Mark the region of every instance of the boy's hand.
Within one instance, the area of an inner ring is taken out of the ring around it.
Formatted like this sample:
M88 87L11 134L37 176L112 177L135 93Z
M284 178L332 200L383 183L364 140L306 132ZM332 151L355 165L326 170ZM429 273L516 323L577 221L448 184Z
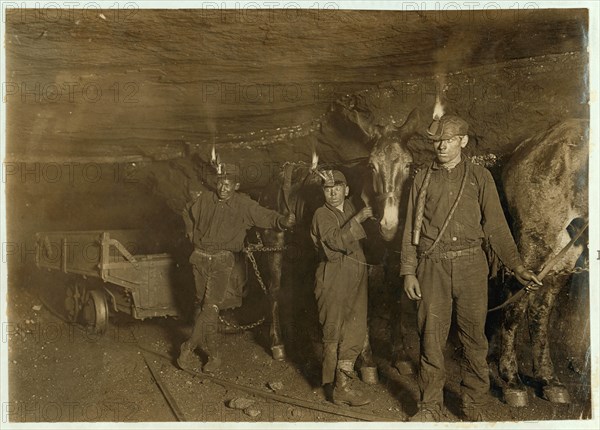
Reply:
M279 220L279 224L284 228L289 229L293 227L296 223L296 218L295 214L291 213L286 216L281 216Z
M373 211L371 207L370 206L366 206L360 210L354 217L355 218L357 222L361 223L373 216Z
M513 270L517 278L522 285L526 285L527 291L534 291L538 290L540 286L544 286L542 283L532 271L527 269L522 265L520 265Z
M405 275L404 280L404 290L410 300L421 300L421 293L419 281L415 275Z

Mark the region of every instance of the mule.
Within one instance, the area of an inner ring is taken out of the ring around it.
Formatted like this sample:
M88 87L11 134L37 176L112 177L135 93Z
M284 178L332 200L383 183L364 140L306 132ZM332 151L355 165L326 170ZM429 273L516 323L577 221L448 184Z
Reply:
M408 141L418 132L421 120L419 112L416 108L410 114L404 124L397 130L388 128L375 132L371 141L372 147L369 158L369 166L372 172L370 180L365 180L362 195L363 200L372 206L377 215L379 236L370 238L367 248L382 247L385 251L382 257L385 285L383 292L386 300L391 303L390 316L390 323L392 358L392 365L403 375L413 374L414 367L405 350L403 315L409 311L412 304L405 297L398 273L401 243L406 214L405 210L412 181L418 167L408 146Z
M589 121L573 119L562 122L546 132L525 141L518 146L503 169L502 180L510 214L513 218L515 237L525 266L536 270L568 243L582 221L588 218L588 143ZM556 274L545 277L543 287L505 308L500 337L499 373L503 381L503 393L505 401L512 406L526 406L528 401L525 387L520 377L516 350L518 329L523 325L526 316L529 323L534 378L541 387L543 398L555 403L569 403L569 393L556 374L551 357L551 346L548 335L550 317L558 294L569 279L569 274ZM580 240L568 250L566 256L552 269L557 272L573 270L585 247L585 241Z
M270 324L269 331L272 356L275 360L285 360L286 354L283 339L280 312L280 304L283 299L282 294L282 274L285 252L288 258L294 258L289 255L293 253L304 260L310 260L312 245L310 241L309 228L313 215L317 208L324 203L324 198L321 188L321 179L311 166L305 163L287 163L280 174L262 192L259 201L265 207L277 210L285 215L291 212L296 215L296 225L292 232L283 232L269 229L260 231L261 244L271 250L265 254L267 274L266 280L268 295ZM293 249L289 249L289 244L293 244Z
M397 251L404 223L400 216L408 195L413 170L413 158L407 146L408 141L417 131L420 120L418 111L414 110L400 128L372 129L365 131L372 136L370 142L372 146L368 162L372 172L369 176L361 179L363 187L361 196L366 205L373 203L374 208L380 215L378 221L379 238L368 237L366 241L383 240L387 249L386 264L391 264L388 278L398 279L397 270L399 258ZM299 163L285 165L280 176L265 189L260 200L261 204L284 213L294 212L297 219L295 238L300 247L312 248L308 231L314 211L324 203L321 185L321 179L315 171L317 166ZM263 230L261 234L263 245L278 250L268 254L268 287L270 302L270 330L271 350L274 359L283 360L286 354L282 336L279 303L281 299L282 268L284 260L283 248L286 244L285 233L273 230ZM398 358L396 362L402 373L411 373L409 361L405 358L401 335L393 334L393 350ZM364 369L375 369L368 335L360 359ZM373 382L377 379L372 373L366 378ZM394 324L392 332L398 332L400 324Z

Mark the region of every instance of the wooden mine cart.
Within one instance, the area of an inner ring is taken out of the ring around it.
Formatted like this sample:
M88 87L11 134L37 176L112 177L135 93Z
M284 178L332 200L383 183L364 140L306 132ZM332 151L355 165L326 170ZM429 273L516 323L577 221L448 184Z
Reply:
M66 287L66 296L64 300L67 319L73 322L81 322L96 332L103 333L107 328L109 311L124 312L137 319L142 319L160 316L178 316L180 312L174 286L177 266L169 253L154 253L159 246L152 242L147 232L135 230L113 230L111 231L65 231L41 232L37 234L36 264L39 268L79 276L82 282L69 283Z

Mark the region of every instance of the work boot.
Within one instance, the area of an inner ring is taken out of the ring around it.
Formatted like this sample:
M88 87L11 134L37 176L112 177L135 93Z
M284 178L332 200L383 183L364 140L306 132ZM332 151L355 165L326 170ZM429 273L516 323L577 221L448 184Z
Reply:
M188 344L189 343L185 342L181 344L179 357L177 359L177 363L179 367L183 370L196 371L199 363L192 349L190 349Z
M207 346L206 351L208 358L202 369L204 373L213 373L219 369L222 363L220 353L218 342L218 335L216 332L212 332L207 335L206 342Z
M408 421L413 422L438 422L442 421L442 409L440 405L436 403L420 403L419 408L416 414L409 418Z
M210 355L209 354L207 363L205 363L202 369L204 373L213 373L217 371L220 367L222 363L222 361L220 357L216 355Z
M333 391L332 399L335 404L339 405L360 406L368 404L372 401L369 397L360 390L354 387L358 382L358 378L353 369L353 361L349 360L338 361L338 366L336 370L335 383Z
M323 393L325 397L326 400L329 401L333 402L334 383L327 383L322 385Z

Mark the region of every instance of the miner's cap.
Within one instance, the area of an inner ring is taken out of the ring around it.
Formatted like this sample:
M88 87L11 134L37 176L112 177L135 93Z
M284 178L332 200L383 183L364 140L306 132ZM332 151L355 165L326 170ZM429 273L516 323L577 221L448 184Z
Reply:
M449 139L455 136L462 136L468 134L468 123L460 117L453 115L444 115L441 119L433 121L428 130L429 139L437 141Z
M346 178L343 173L338 170L325 170L321 172L323 176L323 187L330 187L334 186L338 184L347 184Z
M236 164L230 163L223 163L219 166L221 166L221 172L217 174L217 178L228 179L239 180L239 168Z

